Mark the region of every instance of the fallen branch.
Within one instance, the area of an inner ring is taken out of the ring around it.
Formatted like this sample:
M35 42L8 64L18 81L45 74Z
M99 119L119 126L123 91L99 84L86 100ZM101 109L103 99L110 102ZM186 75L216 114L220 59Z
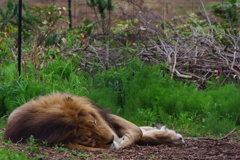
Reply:
M239 133L240 133L240 130L236 131L235 127L234 129L224 136L220 138L216 138L206 137L187 137L183 139L196 140L221 140L229 138L231 136L233 136Z

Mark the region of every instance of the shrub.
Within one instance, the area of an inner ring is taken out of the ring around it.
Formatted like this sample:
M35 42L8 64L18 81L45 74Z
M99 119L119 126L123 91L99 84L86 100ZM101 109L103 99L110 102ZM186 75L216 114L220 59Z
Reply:
M240 0L226 0L225 2L217 4L212 5L212 7L214 11L214 15L221 18L227 22L231 28L233 28L237 26L239 26L240 11L238 5L240 4Z

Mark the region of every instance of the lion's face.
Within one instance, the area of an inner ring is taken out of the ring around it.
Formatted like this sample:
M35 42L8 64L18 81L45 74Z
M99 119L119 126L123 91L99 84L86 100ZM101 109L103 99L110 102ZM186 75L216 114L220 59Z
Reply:
M79 116L78 124L77 124L75 133L74 134L74 139L72 139L72 143L74 144L81 145L94 148L98 148L111 149L115 148L114 143L114 137L111 131L100 124L98 120L92 115L88 113L89 114L83 114Z

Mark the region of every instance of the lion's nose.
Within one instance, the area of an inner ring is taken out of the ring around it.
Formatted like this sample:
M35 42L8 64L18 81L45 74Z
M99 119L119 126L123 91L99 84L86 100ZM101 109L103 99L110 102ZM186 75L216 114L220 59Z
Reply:
M113 143L114 139L114 135L113 135L111 140L107 143L105 144L108 145L109 145Z

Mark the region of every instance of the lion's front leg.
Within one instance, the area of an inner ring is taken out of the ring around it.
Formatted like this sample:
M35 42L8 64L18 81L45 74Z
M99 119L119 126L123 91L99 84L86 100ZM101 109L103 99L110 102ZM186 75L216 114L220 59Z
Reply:
M134 124L118 116L111 114L111 118L113 125L113 129L116 133L117 135L118 136L114 138L114 140L119 146L119 148L125 147L135 143L140 140L142 136L142 132L140 128Z

